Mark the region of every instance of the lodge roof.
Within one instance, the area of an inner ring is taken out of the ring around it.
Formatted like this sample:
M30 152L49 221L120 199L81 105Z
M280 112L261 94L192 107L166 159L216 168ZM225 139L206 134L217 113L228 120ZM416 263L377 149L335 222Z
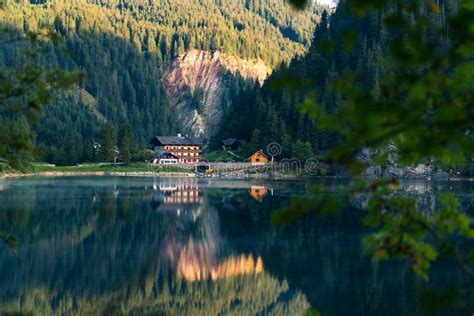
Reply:
M201 138L197 137L191 137L171 136L155 136L155 137L151 142L152 144L157 145L177 145L198 146L202 146L204 142L205 141Z
M160 159L177 159L179 158L174 155L170 153L164 153L160 155Z

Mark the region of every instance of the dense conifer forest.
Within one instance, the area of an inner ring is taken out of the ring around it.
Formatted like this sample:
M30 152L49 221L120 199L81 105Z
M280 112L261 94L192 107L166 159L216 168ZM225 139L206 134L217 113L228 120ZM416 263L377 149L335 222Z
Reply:
M112 135L104 130L106 122L110 122L115 130L114 135L125 126L131 126L133 133L133 145L134 149L143 148L152 135L174 133L181 130L173 108L168 101L161 80L164 71L176 57L191 49L223 52L250 59L261 59L273 67L283 62L289 62L295 55L302 55L309 46L313 30L323 10L320 6L313 5L303 13L296 13L285 0L248 1L190 1L66 0L20 1L8 0L0 11L3 44L0 50L0 64L8 67L20 62L21 50L28 46L24 41L18 40L26 31L37 31L51 27L61 37L59 44L44 44L42 55L44 65L58 65L67 69L84 71L86 75L84 80L71 92L57 96L50 106L46 107L33 129L37 136L35 141L39 146L38 159L61 164L72 164L95 159L92 145L94 141L105 142L102 135Z
M63 41L64 48L73 55L73 60L64 54L61 45L46 45L45 63L65 65L69 69L85 70L86 78L74 91L59 95L51 105L46 108L34 128L39 146L39 159L61 164L68 164L105 159L93 151L93 142L118 143L119 130L130 126L133 136L130 147L135 153L146 146L150 136L160 133L169 134L182 131L174 110L167 98L161 79L163 73L175 58L192 49L223 52L250 59L261 59L276 69L263 86L230 75L227 81L224 119L221 127L210 143L211 148L220 148L221 140L229 137L243 139L248 142L247 152L265 148L269 143L278 142L282 147L280 158L293 156L302 159L315 155L322 155L340 141L340 133L319 129L314 120L301 110L308 99L321 105L329 113L336 111L342 100L337 85L338 80L350 72L363 89L376 95L380 93L379 79L390 71L390 67L382 62L390 40L397 34L390 34L382 20L384 16L395 10L395 6L387 4L384 11L374 11L359 18L342 2L334 12L325 11L323 7L314 5L301 12L294 11L282 0L250 1L156 1L96 0L52 1L9 1L0 15L5 27L14 29L19 34L25 31L40 29L42 25L52 25ZM444 0L438 2L439 12L430 16L442 27L446 27L446 19L459 5L459 0ZM14 64L21 44L7 42L0 51L0 61L8 66ZM439 49L446 45L446 41L439 40ZM420 14L427 8L420 8ZM320 20L315 31L314 25Z
M350 73L364 91L369 91L376 95L380 93L379 79L390 71L390 67L383 63L383 57L388 53L389 40L398 34L390 34L382 21L384 15L395 11L395 6L387 4L385 11L374 11L365 15L361 18L355 16L351 9L342 2L331 16L325 13L315 31L311 48L305 56L293 60L289 66L284 65L275 71L263 87L253 87L245 90L235 99L231 108L225 117L223 125L219 134L219 138L234 137L241 137L250 141L251 149L264 148L272 142L280 142L283 151L281 157L298 156L302 146L295 146L296 140L311 147L315 154L323 154L340 141L340 133L319 129L311 118L303 110L306 99L319 104L329 113L333 113L342 101L337 88L338 80ZM439 1L439 14L430 14L438 26L445 29L445 34L450 35L446 23L447 18L460 5L458 0ZM442 50L447 44L446 40L440 39L438 49ZM217 137L214 141L215 148L220 143ZM421 14L427 8L419 8ZM428 37L434 35L426 33Z

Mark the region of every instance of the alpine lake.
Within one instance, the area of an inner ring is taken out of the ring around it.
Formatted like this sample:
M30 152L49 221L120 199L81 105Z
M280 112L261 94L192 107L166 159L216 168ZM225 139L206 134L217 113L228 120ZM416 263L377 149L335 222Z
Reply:
M0 315L11 313L42 315L305 315L310 308L324 315L421 315L420 294L428 287L443 288L458 284L464 277L451 261L441 259L432 266L429 284L424 283L411 269L409 262L398 260L376 262L363 253L362 240L371 230L362 224L367 196L351 197L340 195L349 202L345 209L330 215L312 214L283 226L275 226L271 224L272 213L289 204L293 196L305 196L314 184L323 185L335 195L343 181L333 179L286 181L229 180L198 178L78 177L32 178L0 180L0 231L17 239L15 245L0 244ZM401 193L416 199L423 212L434 212L441 191L455 191L463 211L474 216L474 182L462 181L450 182L409 181L401 183Z

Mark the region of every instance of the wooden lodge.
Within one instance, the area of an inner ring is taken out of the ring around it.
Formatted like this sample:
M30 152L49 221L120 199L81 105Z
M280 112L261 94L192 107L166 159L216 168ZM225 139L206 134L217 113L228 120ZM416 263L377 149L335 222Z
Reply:
M166 165L178 164L178 157L170 153L166 153L161 154L158 161L159 161L159 164Z
M166 156L170 157L172 156L176 158L179 163L195 163L199 162L202 150L203 143L203 139L196 137L185 137L180 134L176 136L156 136L151 142L152 149L161 157Z
M262 151L264 150L260 150L256 152L249 157L249 161L253 164L265 164L269 162L269 157Z

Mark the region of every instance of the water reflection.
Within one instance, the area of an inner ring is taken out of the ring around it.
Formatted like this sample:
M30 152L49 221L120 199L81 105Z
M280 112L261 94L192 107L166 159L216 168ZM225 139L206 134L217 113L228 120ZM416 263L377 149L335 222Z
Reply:
M474 182L470 181L436 182L415 180L413 181L403 181L399 182L397 189L394 190L394 195L402 196L412 199L416 202L417 208L419 210L425 215L430 217L434 215L435 211L440 208L440 202L439 197L441 192L454 192L461 205L461 209L467 212L473 212L474 198ZM367 209L367 205L371 193L362 193L350 199L350 204L356 208Z
M0 248L0 312L32 312L43 315L144 314L208 315L227 314L250 315L254 314L303 315L309 306L306 297L296 289L291 290L285 278L278 278L265 270L263 256L252 249L238 249L220 230L222 225L218 208L225 194L198 183L198 179L107 179L99 182L91 178L75 179L39 179L28 181L11 181L0 194L2 226L19 237L21 244L17 254L4 247ZM237 184L229 182L228 187L232 188Z
M119 314L210 315L227 314L250 315L258 314L301 315L311 305L327 315L406 315L421 314L416 301L418 288L410 266L398 262L374 264L370 259L362 255L361 240L368 230L359 224L366 195L350 200L351 207L337 215L328 217L314 216L279 229L271 228L270 219L273 211L286 204L294 194L303 194L311 184L301 182L257 182L186 178L174 179L94 178L42 179L0 181L0 230L18 236L20 243L18 254L1 245L0 250L0 312L34 312L39 315L106 315ZM446 184L410 182L401 187L399 194L414 196L427 211L432 210L441 189L455 191L465 212L474 213L474 183L450 183ZM450 273L451 266L442 262L433 267L433 281L442 284L456 283L462 276ZM340 182L323 182L329 192L336 192Z
M249 191L250 196L256 200L257 201L262 202L265 197L268 193L268 191L266 187L261 185L252 185Z
M163 260L169 261L170 265L175 267L177 276L181 277L190 282L221 279L243 275L255 275L263 272L263 263L261 257L243 253L224 256L218 254L224 253L225 245L219 233L220 224L217 211L212 207L198 185L196 179L189 178L175 179L165 179L156 179L153 188L160 193L154 195L151 205L155 210L162 210L166 207L172 206L176 211L177 217L168 229L164 239L164 253ZM250 190L266 190L265 187L252 186Z

